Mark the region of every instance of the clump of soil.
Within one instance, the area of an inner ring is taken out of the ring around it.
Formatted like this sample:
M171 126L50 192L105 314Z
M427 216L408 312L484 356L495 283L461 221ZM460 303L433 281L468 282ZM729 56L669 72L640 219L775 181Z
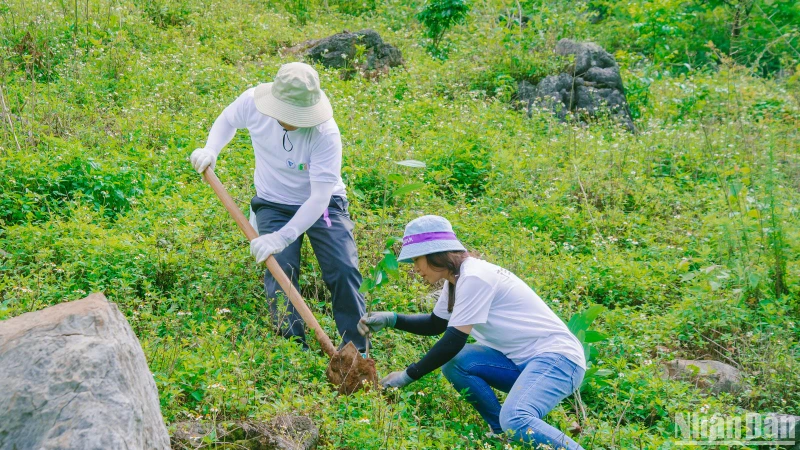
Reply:
M375 367L375 361L370 358L363 358L351 341L345 347L333 355L328 366L326 373L329 382L337 387L339 394L349 395L361 389L368 390L371 385L377 385L377 373Z

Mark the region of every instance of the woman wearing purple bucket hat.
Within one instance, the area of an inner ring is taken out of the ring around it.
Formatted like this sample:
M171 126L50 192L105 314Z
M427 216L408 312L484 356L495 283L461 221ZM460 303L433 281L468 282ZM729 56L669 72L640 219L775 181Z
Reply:
M363 336L390 327L420 335L443 335L421 360L382 379L381 384L386 387L403 387L440 367L444 375L460 393L466 390L466 397L497 435L508 431L516 440L572 450L583 447L541 419L559 403L580 387L586 368L583 346L567 327L527 284L506 269L469 255L454 233L450 223L442 217L430 215L415 219L406 226L399 262L413 263L417 272L431 284L444 280L442 292L431 314L404 315L393 312L380 312L364 315L357 326ZM509 393L502 406L491 387ZM478 344L465 344L471 334Z

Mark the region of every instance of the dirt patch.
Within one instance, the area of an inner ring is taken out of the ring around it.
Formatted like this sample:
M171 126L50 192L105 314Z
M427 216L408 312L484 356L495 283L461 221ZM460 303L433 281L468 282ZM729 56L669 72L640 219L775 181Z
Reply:
M328 379L333 385L337 387L339 393L349 395L361 389L367 390L372 386L377 384L377 373L375 367L375 361L370 358L363 358L351 341L341 350L333 355L327 369L326 374Z

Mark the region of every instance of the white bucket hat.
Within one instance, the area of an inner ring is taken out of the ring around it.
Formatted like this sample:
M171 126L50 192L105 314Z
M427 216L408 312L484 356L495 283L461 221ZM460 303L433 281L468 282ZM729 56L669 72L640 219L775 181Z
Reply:
M332 118L333 114L332 108L326 95L320 88L319 76L315 69L306 63L295 62L282 65L279 70L273 82L261 84L255 88L254 98L257 110L286 124L297 127L314 127Z
M410 264L414 258L433 253L448 251L467 251L454 234L451 224L445 218L433 215L426 215L409 222L405 229L402 248L397 261Z

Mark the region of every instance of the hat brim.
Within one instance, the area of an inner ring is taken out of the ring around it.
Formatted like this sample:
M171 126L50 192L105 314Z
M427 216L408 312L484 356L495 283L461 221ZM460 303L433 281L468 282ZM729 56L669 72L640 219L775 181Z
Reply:
M465 247L457 240L438 240L434 241L423 242L414 244L404 245L397 260L402 263L412 263L414 258L433 253L448 251L466 251Z
M306 107L297 106L286 103L276 98L272 93L272 87L273 83L265 83L256 87L254 94L255 105L258 111L288 125L303 128L316 126L332 118L333 114L332 107L324 91L320 91L321 95L320 101L314 105Z

